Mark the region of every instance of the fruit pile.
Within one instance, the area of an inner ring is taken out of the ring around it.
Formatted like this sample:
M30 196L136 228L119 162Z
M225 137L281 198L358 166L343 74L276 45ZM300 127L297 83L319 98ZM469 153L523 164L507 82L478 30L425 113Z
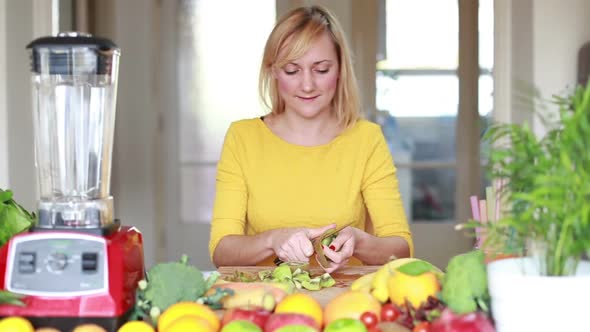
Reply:
M490 332L494 329L485 311L488 298L485 266L482 253L475 251L451 258L445 273L426 261L414 258L398 259L385 264L375 272L361 277L352 284L350 289L334 297L323 307L308 293L300 293L293 281L300 273L300 267L280 267L270 272L266 271L259 272L257 281L240 282L235 279L216 282L208 292L229 289L235 294L223 298L224 315L220 322L212 324L209 320L210 330L201 326L201 330L229 332L239 331L264 332L270 331L287 332L291 331L364 332L379 332L396 331L419 332L473 331ZM158 320L158 330L166 332L183 331L174 327L163 329ZM187 312L188 320L195 320L203 314ZM171 310L176 310L174 305Z
M199 278L199 284L206 285L205 293L194 300L179 300L168 306L159 305L163 311L150 309L150 314L124 324L117 332L177 332L192 331L215 332L383 332L393 331L402 332L493 332L494 328L487 312L488 301L486 269L483 252L474 251L453 257L449 262L445 273L426 261L414 258L397 259L383 265L376 272L365 275L353 282L350 288L333 297L323 307L314 297L313 293L295 285L294 278L301 275L301 267L276 269L268 273L263 271L254 280L242 281L237 279L209 281ZM32 326L25 318L11 317L0 321L0 331L15 331L30 332L34 331ZM74 332L104 332L99 326L82 326ZM219 297L222 311L216 311L209 300L213 297ZM36 332L57 331L40 329ZM159 285L153 277L152 285Z
M255 306L247 305L224 310L220 319L208 306L193 302L185 302L174 304L161 314L157 323L158 332L202 331L207 332L316 332L322 331L329 332L366 332L367 328L360 318L363 312L380 313L381 307L380 303L367 293L359 291L347 291L331 300L324 309L310 294L296 291L287 295L271 310ZM145 332L151 332L155 330L133 330L128 327L136 322L129 322L122 326L119 332L128 332L132 331Z
M384 265L377 271L359 278L351 285L351 289L370 294L382 304L381 317L376 317L370 313L364 313L361 319L369 329L385 331L391 324L384 322L393 322L397 325L404 327L405 331L422 332L470 331L489 332L495 331L487 312L488 302L486 269L483 252L473 251L468 253L455 256L450 260L445 273L428 262L414 258L407 258L394 260Z

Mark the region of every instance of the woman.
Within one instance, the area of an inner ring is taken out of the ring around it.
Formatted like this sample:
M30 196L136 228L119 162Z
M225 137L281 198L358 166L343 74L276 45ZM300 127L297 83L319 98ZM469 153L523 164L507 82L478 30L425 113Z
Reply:
M326 9L316 6L295 9L278 21L266 42L260 75L260 93L271 111L265 117L234 122L228 129L218 167L216 195L209 248L215 266L272 264L273 260L308 262L314 251L311 241L330 229L347 225L324 251L330 262L324 269L331 272L345 265L350 259L352 264L383 264L392 257L412 256L413 244L399 194L394 165L380 126L359 118L360 111L358 91L348 48L340 25Z

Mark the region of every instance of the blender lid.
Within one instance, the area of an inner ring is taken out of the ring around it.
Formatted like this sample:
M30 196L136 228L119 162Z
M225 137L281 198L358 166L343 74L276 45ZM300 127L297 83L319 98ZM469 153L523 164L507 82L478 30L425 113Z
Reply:
M42 73L41 58L41 54L48 55L49 63L49 74L60 74L67 75L72 74L72 69L73 63L70 59L75 56L79 57L82 52L86 58L96 58L91 61L96 63L95 74L103 75L110 74L111 64L113 55L120 55L120 50L116 44L109 39L93 36L89 34L78 32L63 32L55 36L48 36L38 38L29 43L26 47L31 53L31 70L35 73Z

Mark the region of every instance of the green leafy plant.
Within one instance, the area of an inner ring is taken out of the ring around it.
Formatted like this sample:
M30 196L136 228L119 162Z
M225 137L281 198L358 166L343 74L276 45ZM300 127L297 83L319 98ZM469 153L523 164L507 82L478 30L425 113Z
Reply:
M0 246L4 245L11 237L19 233L26 231L36 223L36 217L34 213L29 212L15 201L13 198L13 192L10 190L2 190L0 187Z
M543 118L549 130L543 137L538 138L528 125L508 124L497 124L492 126L484 137L491 142L493 147L489 153L489 163L492 180L503 184L500 192L502 204L503 217L488 226L488 239L484 246L507 252L517 252L540 258L541 273L554 276L568 275L573 273L583 255L590 252L590 83L585 87L579 86L570 94L563 97L555 97L552 101L558 108L558 118L551 120Z

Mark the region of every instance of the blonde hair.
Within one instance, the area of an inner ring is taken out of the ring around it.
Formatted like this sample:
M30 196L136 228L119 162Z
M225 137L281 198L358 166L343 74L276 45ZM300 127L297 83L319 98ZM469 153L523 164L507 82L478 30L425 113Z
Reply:
M277 82L273 75L273 67L280 67L303 56L317 38L325 32L328 32L335 46L339 64L339 77L335 94L332 102L332 106L340 123L348 127L354 124L360 117L360 105L358 88L356 78L353 70L350 52L342 29L339 23L331 13L323 7L314 5L307 7L301 7L291 11L278 20L266 43L259 78L259 89L260 97L273 114L279 114L285 112L285 103L280 97L277 86ZM282 57L278 58L280 52Z

